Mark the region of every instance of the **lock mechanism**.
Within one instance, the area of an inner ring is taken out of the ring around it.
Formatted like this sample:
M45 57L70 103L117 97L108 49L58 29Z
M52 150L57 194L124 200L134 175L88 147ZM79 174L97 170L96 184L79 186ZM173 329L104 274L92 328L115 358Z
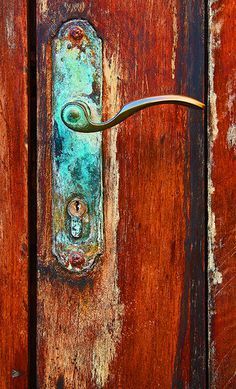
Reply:
M142 109L155 105L175 103L201 109L205 108L204 104L190 97L175 95L155 96L131 102L126 105L112 118L105 122L101 122L102 70L102 42L91 25L86 20L72 20L62 26L52 45L53 73L53 122L52 141L53 185L53 252L61 265L69 270L80 274L84 274L92 269L103 251L103 210L101 132L116 125Z

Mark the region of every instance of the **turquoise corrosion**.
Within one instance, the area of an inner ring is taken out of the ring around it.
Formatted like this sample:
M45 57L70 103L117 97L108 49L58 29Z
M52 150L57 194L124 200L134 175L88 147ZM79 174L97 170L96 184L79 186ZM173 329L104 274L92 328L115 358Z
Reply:
M61 118L61 111L68 102L79 100L84 102L90 107L92 117L96 120L101 120L102 78L102 42L91 25L86 20L72 20L62 25L57 37L53 40L52 47L53 74L52 113L53 120L52 139L52 191L53 205L52 223L53 253L61 265L71 271L84 274L93 267L103 250L103 210L102 187L102 139L100 133L84 134L73 131L66 127ZM78 225L76 228L76 217L72 218L67 209L68 205L74 198L83 200L87 207L86 213L81 219L77 217ZM74 228L81 229L81 235L77 237L73 236L72 232Z

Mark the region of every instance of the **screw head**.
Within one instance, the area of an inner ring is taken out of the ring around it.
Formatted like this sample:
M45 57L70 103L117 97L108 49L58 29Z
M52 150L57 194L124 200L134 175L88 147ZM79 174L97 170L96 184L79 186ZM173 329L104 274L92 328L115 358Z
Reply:
M73 39L78 40L82 40L82 39L84 36L84 32L82 28L78 26L73 27L70 31L70 35Z
M85 259L83 255L81 253L75 252L76 253L71 253L70 258L69 256L69 261L72 267L77 268L82 268L85 263Z
M71 108L68 114L68 120L73 123L78 121L80 118L81 117L80 112L81 110L77 107L76 106Z

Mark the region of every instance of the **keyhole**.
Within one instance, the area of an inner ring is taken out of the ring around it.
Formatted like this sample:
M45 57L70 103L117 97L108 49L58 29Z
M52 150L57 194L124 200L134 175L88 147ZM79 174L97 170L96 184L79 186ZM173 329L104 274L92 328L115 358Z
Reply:
M75 205L77 213L80 209L80 202L77 200L75 200Z
M87 212L87 207L85 203L80 199L78 198L74 198L76 199L71 200L67 208L68 213L71 219L70 222L70 229L71 235L75 238L80 238L82 234L83 230L83 218L84 216Z

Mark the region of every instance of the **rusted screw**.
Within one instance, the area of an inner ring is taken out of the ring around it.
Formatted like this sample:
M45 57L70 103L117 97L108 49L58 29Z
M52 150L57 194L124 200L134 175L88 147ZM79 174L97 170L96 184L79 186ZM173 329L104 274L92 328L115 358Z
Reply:
M72 266L73 267L78 268L82 268L82 267L85 263L85 259L83 255L80 253L72 253L69 258L70 263Z
M81 40L83 38L84 34L84 32L82 28L78 26L73 27L70 31L70 35L73 39L77 40Z

